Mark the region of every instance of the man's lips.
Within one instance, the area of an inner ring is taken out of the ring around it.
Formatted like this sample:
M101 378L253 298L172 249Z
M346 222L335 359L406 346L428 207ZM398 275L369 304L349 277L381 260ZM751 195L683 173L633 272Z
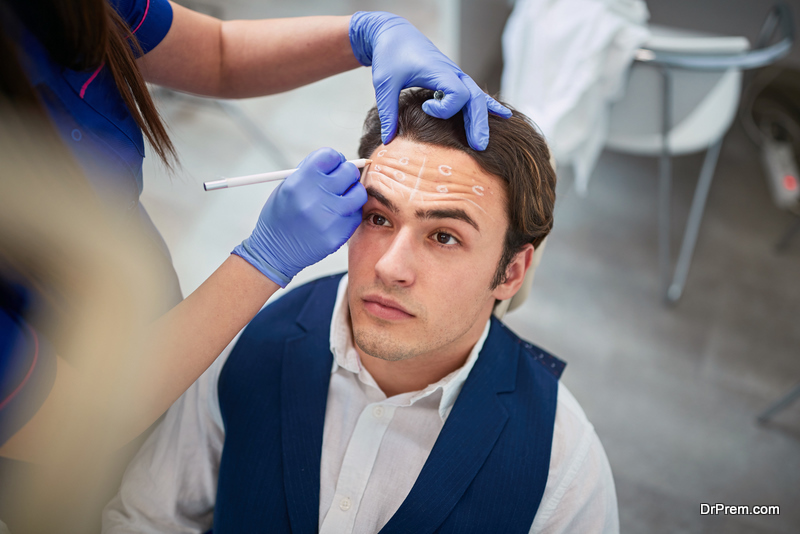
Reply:
M413 317L413 315L397 302L387 298L375 295L371 295L362 298L366 310L371 314L379 318L387 320L399 320Z

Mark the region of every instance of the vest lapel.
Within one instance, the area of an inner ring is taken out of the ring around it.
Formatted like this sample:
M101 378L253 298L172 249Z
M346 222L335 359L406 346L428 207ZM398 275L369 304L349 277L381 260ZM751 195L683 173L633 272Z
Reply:
M466 491L492 450L508 419L508 413L497 397L497 393L513 390L516 376L516 351L510 352L508 344L503 344L500 324L493 319L492 329L476 362L415 484L400 508L381 531L382 534L413 532L417 534L433 532L447 517Z
M306 330L306 334L287 340L282 369L281 386L281 420L284 484L291 529L294 534L318 532L320 481L320 469L325 411L332 364L332 356L329 345L329 330L338 281L338 276L335 281L322 286L311 295L298 317L298 323Z

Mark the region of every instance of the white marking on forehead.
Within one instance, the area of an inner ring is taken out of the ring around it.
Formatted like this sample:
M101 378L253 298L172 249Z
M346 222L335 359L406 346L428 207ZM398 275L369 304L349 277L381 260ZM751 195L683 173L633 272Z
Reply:
M446 185L441 184L437 186L436 187L437 192L442 193L448 193L449 191Z
M381 167L379 165L375 165L374 168L375 171L381 171Z
M440 174L447 176L450 176L452 173L452 167L451 167L447 165L440 165L438 168Z
M399 160L399 164L403 165L407 165L409 162L409 158L407 157L401 157Z
M400 182L404 182L406 178L405 174L403 172L399 171L394 171L394 177Z
M426 159L427 158L423 158L423 161L420 168L414 188L409 198L409 203L413 199L419 188L425 165ZM424 201L424 196L419 200Z
M382 157L386 154L387 150L385 149L384 149L380 151L375 155L378 157Z
M488 216L494 221L495 219L488 214L488 212L478 204L475 202L469 199L462 199L474 205Z
M483 187L479 185L472 186L472 190L476 195L480 196L484 196L484 187Z

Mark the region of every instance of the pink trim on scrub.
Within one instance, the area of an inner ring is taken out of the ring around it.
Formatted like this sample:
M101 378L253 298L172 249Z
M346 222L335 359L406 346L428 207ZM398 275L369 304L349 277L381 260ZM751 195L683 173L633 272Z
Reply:
M100 66L84 84L82 87L79 95L82 100L88 87L91 83L96 77L104 65L104 61ZM143 23L146 19L149 11L150 0L147 1L144 14L141 20L137 26L132 32L133 35L140 29Z
M38 360L39 345L36 333L30 326L26 324L27 328L30 330L34 340L35 348L33 361L25 377L14 391L0 403L0 410L2 410L23 388L32 375Z
M79 95L81 99L83 99L88 86L96 77L104 66L105 62L103 62L92 75L84 84L81 89Z
M147 0L145 11L143 16L140 22L137 26L131 33L135 34L141 26L145 20L148 14L149 8L150 0Z

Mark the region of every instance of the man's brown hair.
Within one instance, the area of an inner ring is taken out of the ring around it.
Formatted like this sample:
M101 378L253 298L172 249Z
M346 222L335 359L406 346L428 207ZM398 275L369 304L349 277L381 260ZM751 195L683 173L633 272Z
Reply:
M492 285L492 289L505 281L507 266L525 244L530 243L537 248L552 229L556 176L550 162L550 152L543 137L525 115L505 104L514 114L507 120L489 113L490 138L486 151L476 151L468 145L463 116L459 114L445 120L431 117L422 110L422 104L433 97L433 90L414 89L401 92L399 103L397 137L420 143L458 150L468 154L484 171L501 179L506 185L509 226L506 232L502 255ZM377 109L373 107L367 114L358 153L360 158L368 158L381 143L381 127Z

